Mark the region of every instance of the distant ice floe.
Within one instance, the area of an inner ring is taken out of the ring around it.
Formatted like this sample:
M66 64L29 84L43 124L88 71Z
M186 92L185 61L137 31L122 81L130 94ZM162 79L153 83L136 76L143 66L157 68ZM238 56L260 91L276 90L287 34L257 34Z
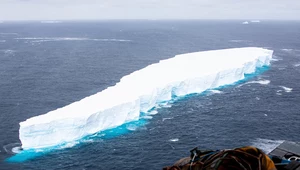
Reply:
M232 39L234 40L229 40L229 42L236 43L243 43L241 42L247 43L252 41L246 40L242 40L236 39L238 40Z
M17 40L28 40L32 43L40 43L44 42L59 41L107 41L124 42L128 42L132 40L120 39L96 39L88 38L72 37L26 37L24 38L14 38Z
M62 23L62 21L57 21L53 20L55 21L49 20L45 20L47 21L40 21L40 23L49 24Z
M1 34L0 32L0 35L18 35L18 33L6 33L2 32Z
M0 43L5 43L7 41L5 40L0 40Z
M264 139L259 138L255 139L252 143L252 146L256 147L262 150L266 153L268 154L269 153L275 149L277 147L285 141L283 140L276 140Z
M175 139L171 139L168 141L173 142L178 142L180 140L177 138L173 138Z
M293 88L291 88L283 86L278 86L282 88L283 88L284 91L288 93L292 92Z
M244 42L244 40L229 40L229 42Z
M245 21L241 23L243 24L256 23L260 23L262 21L258 20L251 20L249 21Z

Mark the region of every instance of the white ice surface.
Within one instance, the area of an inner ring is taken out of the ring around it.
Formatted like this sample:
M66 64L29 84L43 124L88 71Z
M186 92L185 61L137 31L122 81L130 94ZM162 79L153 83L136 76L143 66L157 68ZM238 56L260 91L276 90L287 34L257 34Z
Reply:
M103 130L113 128L140 118L140 112L148 112L160 103L166 101L171 100L173 96L182 96L193 93L200 93L207 90L234 83L240 80L244 79L244 74L254 73L257 67L261 67L270 64L273 51L261 48L251 47L239 48L220 50L198 52L178 55L170 59L162 60L158 63L153 64L125 76L114 86L108 88L98 93L66 106L49 112L45 114L27 119L26 121L20 123L19 137L21 141L23 149L40 148L58 145L62 143L71 142Z

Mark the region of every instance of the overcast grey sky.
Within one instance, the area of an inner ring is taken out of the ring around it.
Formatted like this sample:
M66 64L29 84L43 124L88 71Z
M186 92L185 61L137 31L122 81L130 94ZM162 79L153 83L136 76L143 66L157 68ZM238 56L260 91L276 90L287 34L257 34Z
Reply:
M83 20L88 19L92 20L111 19L246 19L269 19L292 20L300 20L300 0L0 0L0 20L76 20L74 19Z

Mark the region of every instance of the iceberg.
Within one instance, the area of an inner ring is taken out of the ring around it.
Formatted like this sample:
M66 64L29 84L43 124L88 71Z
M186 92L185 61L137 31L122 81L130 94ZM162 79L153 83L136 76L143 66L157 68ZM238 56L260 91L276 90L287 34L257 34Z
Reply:
M260 20L251 20L252 23L260 23Z
M49 24L51 24L62 23L62 21L60 21L52 20L54 21L50 20L46 20L44 21L40 21L40 23Z
M151 109L155 108L158 104L172 100L176 96L183 96L194 93L199 93L226 85L232 84L245 78L245 74L250 74L255 72L256 68L270 65L272 57L273 51L266 49L254 47L246 47L244 48L237 48L218 50L198 52L177 55L173 58L162 60L157 63L148 66L123 77L115 85L95 94L61 108L49 112L45 114L30 118L20 123L19 136L23 149L35 149L56 146L61 144L79 140L85 137L107 129L114 128L126 123L138 120L142 117L141 113L150 115Z

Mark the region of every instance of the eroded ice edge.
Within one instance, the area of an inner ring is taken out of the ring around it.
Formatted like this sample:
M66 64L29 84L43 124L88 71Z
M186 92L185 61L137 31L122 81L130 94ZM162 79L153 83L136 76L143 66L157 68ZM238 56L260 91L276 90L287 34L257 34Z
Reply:
M26 121L20 122L19 136L23 150L43 148L54 146L64 143L75 141L104 130L114 128L126 123L139 120L142 113L147 114L156 106L160 103L172 100L176 96L183 96L194 93L199 93L222 86L232 84L245 78L245 74L249 74L254 73L257 68L269 65L274 51L261 48L251 47L246 48L239 48L199 52L177 55L172 58L160 61L123 77L115 86L108 87L107 89L66 106L49 112L45 114L27 119Z

